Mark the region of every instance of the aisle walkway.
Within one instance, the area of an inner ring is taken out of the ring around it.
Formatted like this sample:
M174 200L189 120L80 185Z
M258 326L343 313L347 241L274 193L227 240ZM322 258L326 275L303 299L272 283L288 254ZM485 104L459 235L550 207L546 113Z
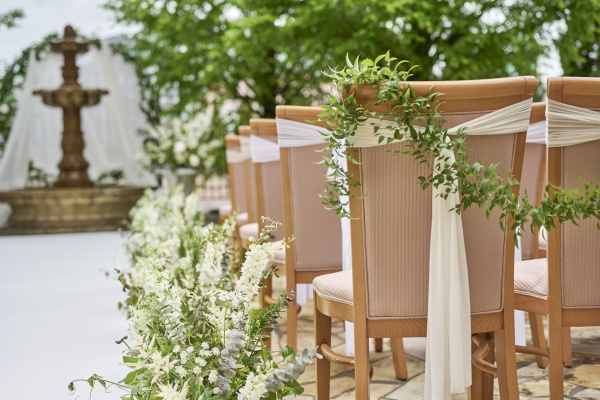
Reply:
M128 369L120 364L122 347L114 343L126 333L127 322L117 309L117 302L124 297L119 284L114 278L113 267L127 265L121 234L114 232L77 234L0 237L0 399L21 400L37 399L46 400L87 399L89 386L79 383L77 396L68 396L67 384L75 378L87 378L94 373L117 380L121 379ZM102 390L94 389L93 400L119 399L119 393L105 394ZM105 275L111 271L110 279Z

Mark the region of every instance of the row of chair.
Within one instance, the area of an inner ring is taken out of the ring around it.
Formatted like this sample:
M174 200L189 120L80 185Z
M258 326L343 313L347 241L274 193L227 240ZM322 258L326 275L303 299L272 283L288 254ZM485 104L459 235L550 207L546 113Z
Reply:
M253 119L248 127L240 127L240 136L227 136L230 181L232 209L239 209L237 238L240 246L261 230L260 214L284 222L284 232L275 233L272 239L275 243L285 237L296 237L287 251L279 251L273 261L285 271L288 293L300 283L314 283L315 343L325 357L317 362L317 395L319 399L329 399L329 378L330 360L355 364L356 399L369 398L369 338L377 338L376 349L381 347L381 338L391 338L396 377L406 379L406 368L402 345L402 337L426 336L429 245L431 230L431 189L422 191L416 177L427 172L407 154L392 158L387 152L406 149L406 143L400 143L357 149L356 157L361 164L349 163L348 169L362 184L352 189L355 196L350 200L351 224L352 270L343 271L342 230L340 221L333 212L324 209L318 195L328 168L321 163L323 144L276 148L279 154L268 161L252 163L249 137L253 135L277 144L277 120ZM526 228L521 233L522 262L515 263L512 230L501 231L498 227L499 211L494 211L488 220L481 209L471 208L462 214L471 299L471 331L474 335L472 398L492 398L493 374L497 374L502 399L518 398L516 374L516 351L535 354L538 365L543 368L550 359L551 399L562 399L562 364L572 364L569 327L600 325L600 277L596 245L600 237L594 221L583 221L580 228L566 223L551 231L546 245L545 236ZM470 160L486 165L498 163L497 174L505 177L510 170L522 185L514 191L526 192L539 206L546 181L569 189L580 188L578 173L586 180L597 179L600 174L599 140L572 146L547 148L543 141L528 141L526 131L514 134L466 137ZM426 94L429 89L442 93L440 107L448 129L533 96L538 84L533 76L472 81L411 82L416 94ZM590 109L600 109L600 80L552 77L548 82L548 100ZM354 322L355 354L353 358L335 354L331 349L331 317ZM529 312L534 349L515 346L513 309ZM279 106L276 118L301 123L316 119L322 109L315 107ZM287 342L295 348L298 305L294 302L287 312ZM533 129L545 120L546 104L537 103L532 106L530 122ZM373 106L374 92L365 90L357 94L357 101ZM266 282L260 305L271 303L271 282ZM544 336L542 315L549 315L549 347Z

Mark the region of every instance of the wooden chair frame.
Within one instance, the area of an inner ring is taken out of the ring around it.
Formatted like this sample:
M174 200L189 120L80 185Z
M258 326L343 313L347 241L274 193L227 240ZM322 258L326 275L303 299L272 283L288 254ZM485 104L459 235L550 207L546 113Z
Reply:
M253 166L251 159L244 161L244 178L245 182L246 198L248 217L248 223L256 222L257 217L255 214L255 207L253 203L253 198L255 198L252 182L251 173L250 169L254 167ZM238 128L239 135L249 138L251 134L251 130L249 125L243 125Z
M264 228L264 224L261 217L265 215L264 205L265 195L261 166L259 163L252 163L252 168L254 168L256 209L257 214L258 230L259 234ZM250 119L250 135L254 135L265 138L277 138L276 119ZM272 304L276 304L279 300L272 298L272 277L262 282L264 286L259 295L259 304L261 308L265 307ZM285 275L286 269L286 264L280 263L270 262L270 265L275 265L281 275ZM270 339L265 343L268 348L271 346ZM270 332L266 335L270 337ZM250 244L245 243L246 247Z
M515 295L515 306L519 309L538 314L548 316L549 340L549 348L518 349L523 351L548 357L550 371L550 399L555 400L564 398L563 367L564 348L570 345L570 335L567 337L567 330L574 326L600 326L600 308L563 308L562 299L562 234L561 229L552 229L548 235L548 286L547 301L523 295ZM548 98L557 101L585 108L600 108L600 79L594 78L548 78ZM547 167L549 184L557 186L562 185L562 147L548 148ZM555 189L550 186L550 193L554 193ZM555 225L561 227L557 218Z
M533 348L547 349L547 345L545 335L542 315L531 312L528 314L531 330ZM538 187L535 197L535 205L539 207L541 203L546 175L546 160L547 150L545 145L540 166L538 181L542 183ZM571 333L569 328L565 328L563 333L564 337L563 349L565 366L570 367L572 365ZM541 102L532 104L530 123L531 124L545 120L546 103ZM532 259L546 258L546 251L539 249L539 228L533 228L532 245ZM539 368L545 368L548 363L547 357L540 355L536 355L536 362Z
M256 203L256 193L255 180L253 177L253 171L254 167L251 159L244 161L244 176L248 219L247 223L252 223L257 222ZM249 125L243 125L238 128L239 135L250 138L251 134L251 129ZM240 242L242 250L247 250L249 247L249 241L240 237ZM238 232L238 238L239 236L239 227L235 227Z
M236 177L235 171L234 164L230 163L227 163L227 167L229 179L229 188L231 207L231 211L233 212L238 209L240 205L236 203L236 190L235 179L239 179L242 177ZM226 150L238 150L240 147L240 141L239 136L233 135L226 135L225 140ZM236 229L233 235L233 243L235 248L239 243L239 235L237 231L237 225ZM230 216L220 216L220 218L224 218L219 222L222 223Z
M331 353L331 317L354 322L355 332L355 379L357 399L368 399L370 369L368 353L368 338L399 337L425 337L427 333L427 318L368 319L366 307L365 256L364 231L362 222L363 210L361 186L351 187L350 212L355 219L351 221L353 274L353 306L321 298L315 291L315 340L324 359L316 360L317 398L321 400L329 398L329 373L331 361L353 361ZM511 237L515 231L506 229L505 251L503 285L503 308L500 312L471 315L471 329L477 349L473 355L473 385L471 389L472 398L491 399L493 392L493 374L497 374L501 398L505 400L518 398L514 328L514 245ZM495 110L531 98L537 87L537 80L533 77L517 77L511 78L469 81L435 82L409 82L417 95L425 96L429 90L445 94L439 98L440 103L439 110L443 112L480 111ZM372 106L376 96L371 86L365 85L360 92L355 91L357 102L371 110L386 111L390 105ZM513 170L514 177L521 178L526 132L517 133ZM494 332L495 350L497 367L489 362L489 355L487 351L489 340L488 332ZM360 181L360 165L348 162L348 172ZM362 154L357 150L353 156L360 163ZM512 189L515 194L519 194L519 188L516 184ZM512 223L509 218L506 226L510 227Z
M310 284L318 276L341 271L339 270L297 271L295 265L295 244L292 240L286 253L286 292L289 293L297 288L297 284ZM289 148L280 148L283 196L285 237L291 237L295 236L292 212L291 186L289 172ZM279 118L291 120L303 123L307 121L316 121L323 110L318 107L288 106L277 106L275 115ZM403 380L408 376L402 338L393 339L391 344L393 355L396 377ZM297 316L302 308L294 301L287 310L287 344L297 350ZM377 352L383 351L383 338L375 338L375 348ZM318 123L317 126L325 128L325 123Z

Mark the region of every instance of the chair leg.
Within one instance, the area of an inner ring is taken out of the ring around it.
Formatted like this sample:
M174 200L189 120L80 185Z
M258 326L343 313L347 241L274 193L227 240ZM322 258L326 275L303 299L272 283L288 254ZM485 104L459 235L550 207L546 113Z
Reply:
M297 348L297 319L299 307L295 299L290 303L290 307L287 310L286 317L287 315L287 345L292 347L296 352Z
M407 380L408 376L406 361L403 343L403 338L390 338L390 342L396 378L402 380Z
M532 342L534 347L545 349L547 348L547 345L544 331L543 320L542 316L534 313L528 313L532 336ZM548 362L546 357L536 356L536 363L539 368L545 368Z
M498 376L498 380L500 395L501 400L514 400L519 398L517 378L516 353L514 338L514 335L508 334L504 331L497 331L494 333L495 339L496 353Z
M474 364L471 364L472 370L472 384L469 391L469 400L483 400L483 371L475 366ZM472 341L472 346L471 355L478 348Z
M355 341L354 345L355 347L355 397L356 400L370 399L370 389L369 385L371 366L369 360L369 340L366 328L366 321L359 321L354 323Z
M563 327L563 351L564 365L567 367L572 367L573 363L572 355L571 334L570 327Z
M376 338L374 339L375 343L375 351L378 352L382 352L383 350L383 339L381 338Z
M259 304L260 308L266 308L269 304L265 298L266 296L271 297L272 295L272 277L270 277L262 282L264 287L261 290L259 296ZM271 331L264 334L270 338L265 342L266 349L271 349Z
M549 368L550 390L550 400L564 400L563 367L563 328L557 324L553 324L552 316L548 315L549 337Z
M482 371L482 399L485 400L492 399L494 390L494 375ZM491 345L488 353L484 359L491 364L495 364L496 360L495 349L495 345ZM485 338L489 341L493 340L493 335L489 333L485 334ZM515 367L516 365L516 354L515 356Z
M320 354L320 350L319 346L324 343L331 346L331 318L321 313L317 308L316 293L314 295L314 321L315 343ZM325 356L321 359L315 359L316 363L316 376L317 400L328 400L330 395L330 362Z

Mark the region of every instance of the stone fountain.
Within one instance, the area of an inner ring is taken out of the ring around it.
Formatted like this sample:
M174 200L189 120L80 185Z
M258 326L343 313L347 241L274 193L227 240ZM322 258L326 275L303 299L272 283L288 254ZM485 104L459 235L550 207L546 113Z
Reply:
M23 234L77 232L116 230L122 225L129 211L142 194L145 188L120 186L111 186L95 187L87 172L89 164L83 156L84 142L81 126L81 107L95 106L108 91L101 89L83 89L78 82L78 68L75 61L76 54L86 52L88 48L88 42L76 39L72 26L66 26L63 40L49 41L51 51L63 53L65 62L62 68L63 84L56 90L37 90L33 94L41 96L43 103L49 106L62 108L64 129L61 144L63 156L58 165L60 172L54 187L47 189L25 189L0 192L0 202L10 203L13 212L7 229L1 230L0 234Z

